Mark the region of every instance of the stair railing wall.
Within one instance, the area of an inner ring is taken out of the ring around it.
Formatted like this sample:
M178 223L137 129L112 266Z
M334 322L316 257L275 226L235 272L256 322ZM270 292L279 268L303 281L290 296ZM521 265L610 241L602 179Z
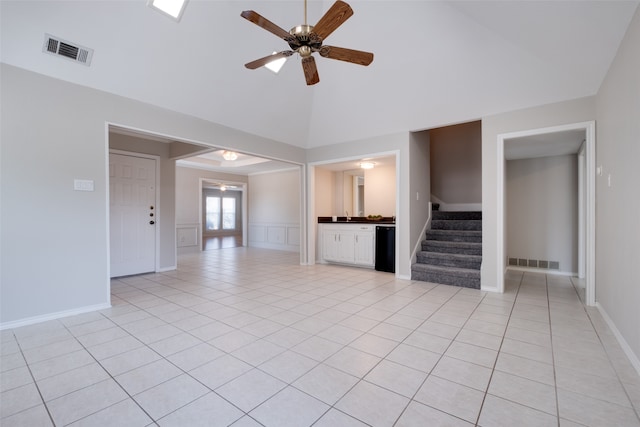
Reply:
M421 232L420 237L417 241L416 245L415 245L411 254L411 266L417 261L417 253L421 248L422 242L424 239L425 234L426 236L426 231L430 228L432 216L432 202L428 202L427 209L428 207L428 217L426 222Z

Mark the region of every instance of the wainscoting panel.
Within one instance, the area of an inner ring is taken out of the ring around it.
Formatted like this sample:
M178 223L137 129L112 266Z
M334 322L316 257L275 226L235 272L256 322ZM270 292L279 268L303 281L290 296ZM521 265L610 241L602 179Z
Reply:
M248 240L249 246L262 248L284 250L286 251L299 252L300 248L300 228L299 224L265 223L250 223Z
M178 248L183 248L195 246L196 248L199 244L199 224L180 224L176 226L176 239Z

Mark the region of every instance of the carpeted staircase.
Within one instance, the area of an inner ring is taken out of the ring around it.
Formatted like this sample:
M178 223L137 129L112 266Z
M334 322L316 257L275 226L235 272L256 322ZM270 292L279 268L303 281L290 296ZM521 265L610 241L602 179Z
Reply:
M412 267L412 280L417 280L464 287L476 289L480 289L480 269L482 258L482 212L458 212L432 211L431 229L426 231L426 239L422 243L422 251L417 253L417 261Z

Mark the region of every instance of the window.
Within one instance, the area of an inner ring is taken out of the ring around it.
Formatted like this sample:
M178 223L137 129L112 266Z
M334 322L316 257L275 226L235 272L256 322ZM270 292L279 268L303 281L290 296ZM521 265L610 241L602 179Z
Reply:
M221 210L220 201L220 197L206 196L206 230L220 230L220 216Z
M236 230L236 207L237 201L236 197L206 196L205 200L206 226L206 231L231 230Z
M222 228L225 230L236 230L236 199L234 198L224 197L222 200L222 210L223 214L222 219Z

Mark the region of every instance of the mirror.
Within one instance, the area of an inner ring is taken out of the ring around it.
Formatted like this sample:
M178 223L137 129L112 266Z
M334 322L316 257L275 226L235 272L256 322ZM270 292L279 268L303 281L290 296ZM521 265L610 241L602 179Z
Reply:
M355 169L353 170L348 170L343 172L343 206L345 207L345 211L348 211L350 216L359 217L365 216L364 183L364 170L360 169Z

